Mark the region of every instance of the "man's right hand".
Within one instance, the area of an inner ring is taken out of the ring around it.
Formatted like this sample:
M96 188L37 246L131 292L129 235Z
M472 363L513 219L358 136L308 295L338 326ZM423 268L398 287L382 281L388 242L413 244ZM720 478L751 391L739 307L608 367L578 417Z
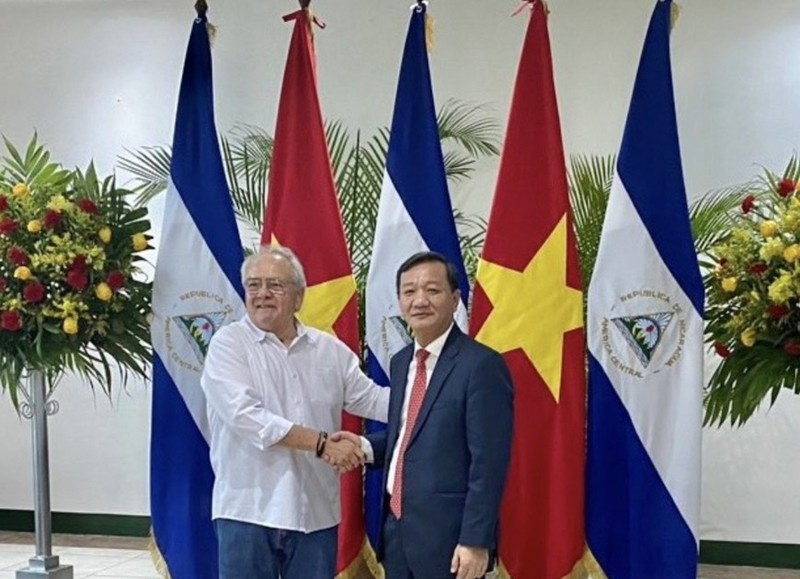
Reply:
M324 448L322 458L339 472L342 473L350 471L363 465L365 458L364 452L361 450L360 439L357 435L349 432L337 432L329 436Z

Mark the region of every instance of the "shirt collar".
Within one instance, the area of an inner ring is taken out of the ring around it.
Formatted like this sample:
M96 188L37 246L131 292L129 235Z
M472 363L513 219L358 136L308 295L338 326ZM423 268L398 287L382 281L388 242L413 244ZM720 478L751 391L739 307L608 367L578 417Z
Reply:
M434 356L438 357L440 356L447 338L452 330L455 322L451 322L451 323L447 330L434 340L424 347L424 349ZM423 349L415 339L414 346L414 356L419 350Z
M279 344L281 342L274 333L263 330L259 328L255 325L246 313L243 318L246 327L254 342L261 342L265 340L269 340ZM308 328L297 319L295 317L295 326L297 331L297 335L295 342L302 338L307 339L313 342L315 338L314 334L308 331Z

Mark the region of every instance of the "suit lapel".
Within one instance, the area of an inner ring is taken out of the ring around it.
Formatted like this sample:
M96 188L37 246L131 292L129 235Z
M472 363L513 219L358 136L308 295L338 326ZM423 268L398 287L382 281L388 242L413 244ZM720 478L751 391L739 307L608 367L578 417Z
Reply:
M410 446L414 441L426 419L447 378L455 366L457 353L459 349L462 333L456 324L454 325L446 341L435 367L426 391L421 408L409 440L408 445Z

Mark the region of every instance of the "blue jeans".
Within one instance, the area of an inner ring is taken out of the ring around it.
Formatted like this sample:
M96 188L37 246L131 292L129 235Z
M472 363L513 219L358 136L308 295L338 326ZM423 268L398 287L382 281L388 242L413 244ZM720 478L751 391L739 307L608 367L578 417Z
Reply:
M219 579L331 579L335 576L338 530L337 526L309 533L270 528L244 522L218 518L214 522L219 545Z

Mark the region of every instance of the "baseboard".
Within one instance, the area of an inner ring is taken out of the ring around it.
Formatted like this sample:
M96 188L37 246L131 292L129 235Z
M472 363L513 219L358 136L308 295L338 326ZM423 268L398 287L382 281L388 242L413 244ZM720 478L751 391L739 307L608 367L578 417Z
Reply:
M52 517L52 529L54 533L104 535L118 536L145 537L149 535L150 523L150 517L144 516L53 512ZM0 531L34 532L34 516L33 511L0 509Z
M707 564L794 569L800 569L800 545L793 544L757 543L716 541L700 541L700 562Z

